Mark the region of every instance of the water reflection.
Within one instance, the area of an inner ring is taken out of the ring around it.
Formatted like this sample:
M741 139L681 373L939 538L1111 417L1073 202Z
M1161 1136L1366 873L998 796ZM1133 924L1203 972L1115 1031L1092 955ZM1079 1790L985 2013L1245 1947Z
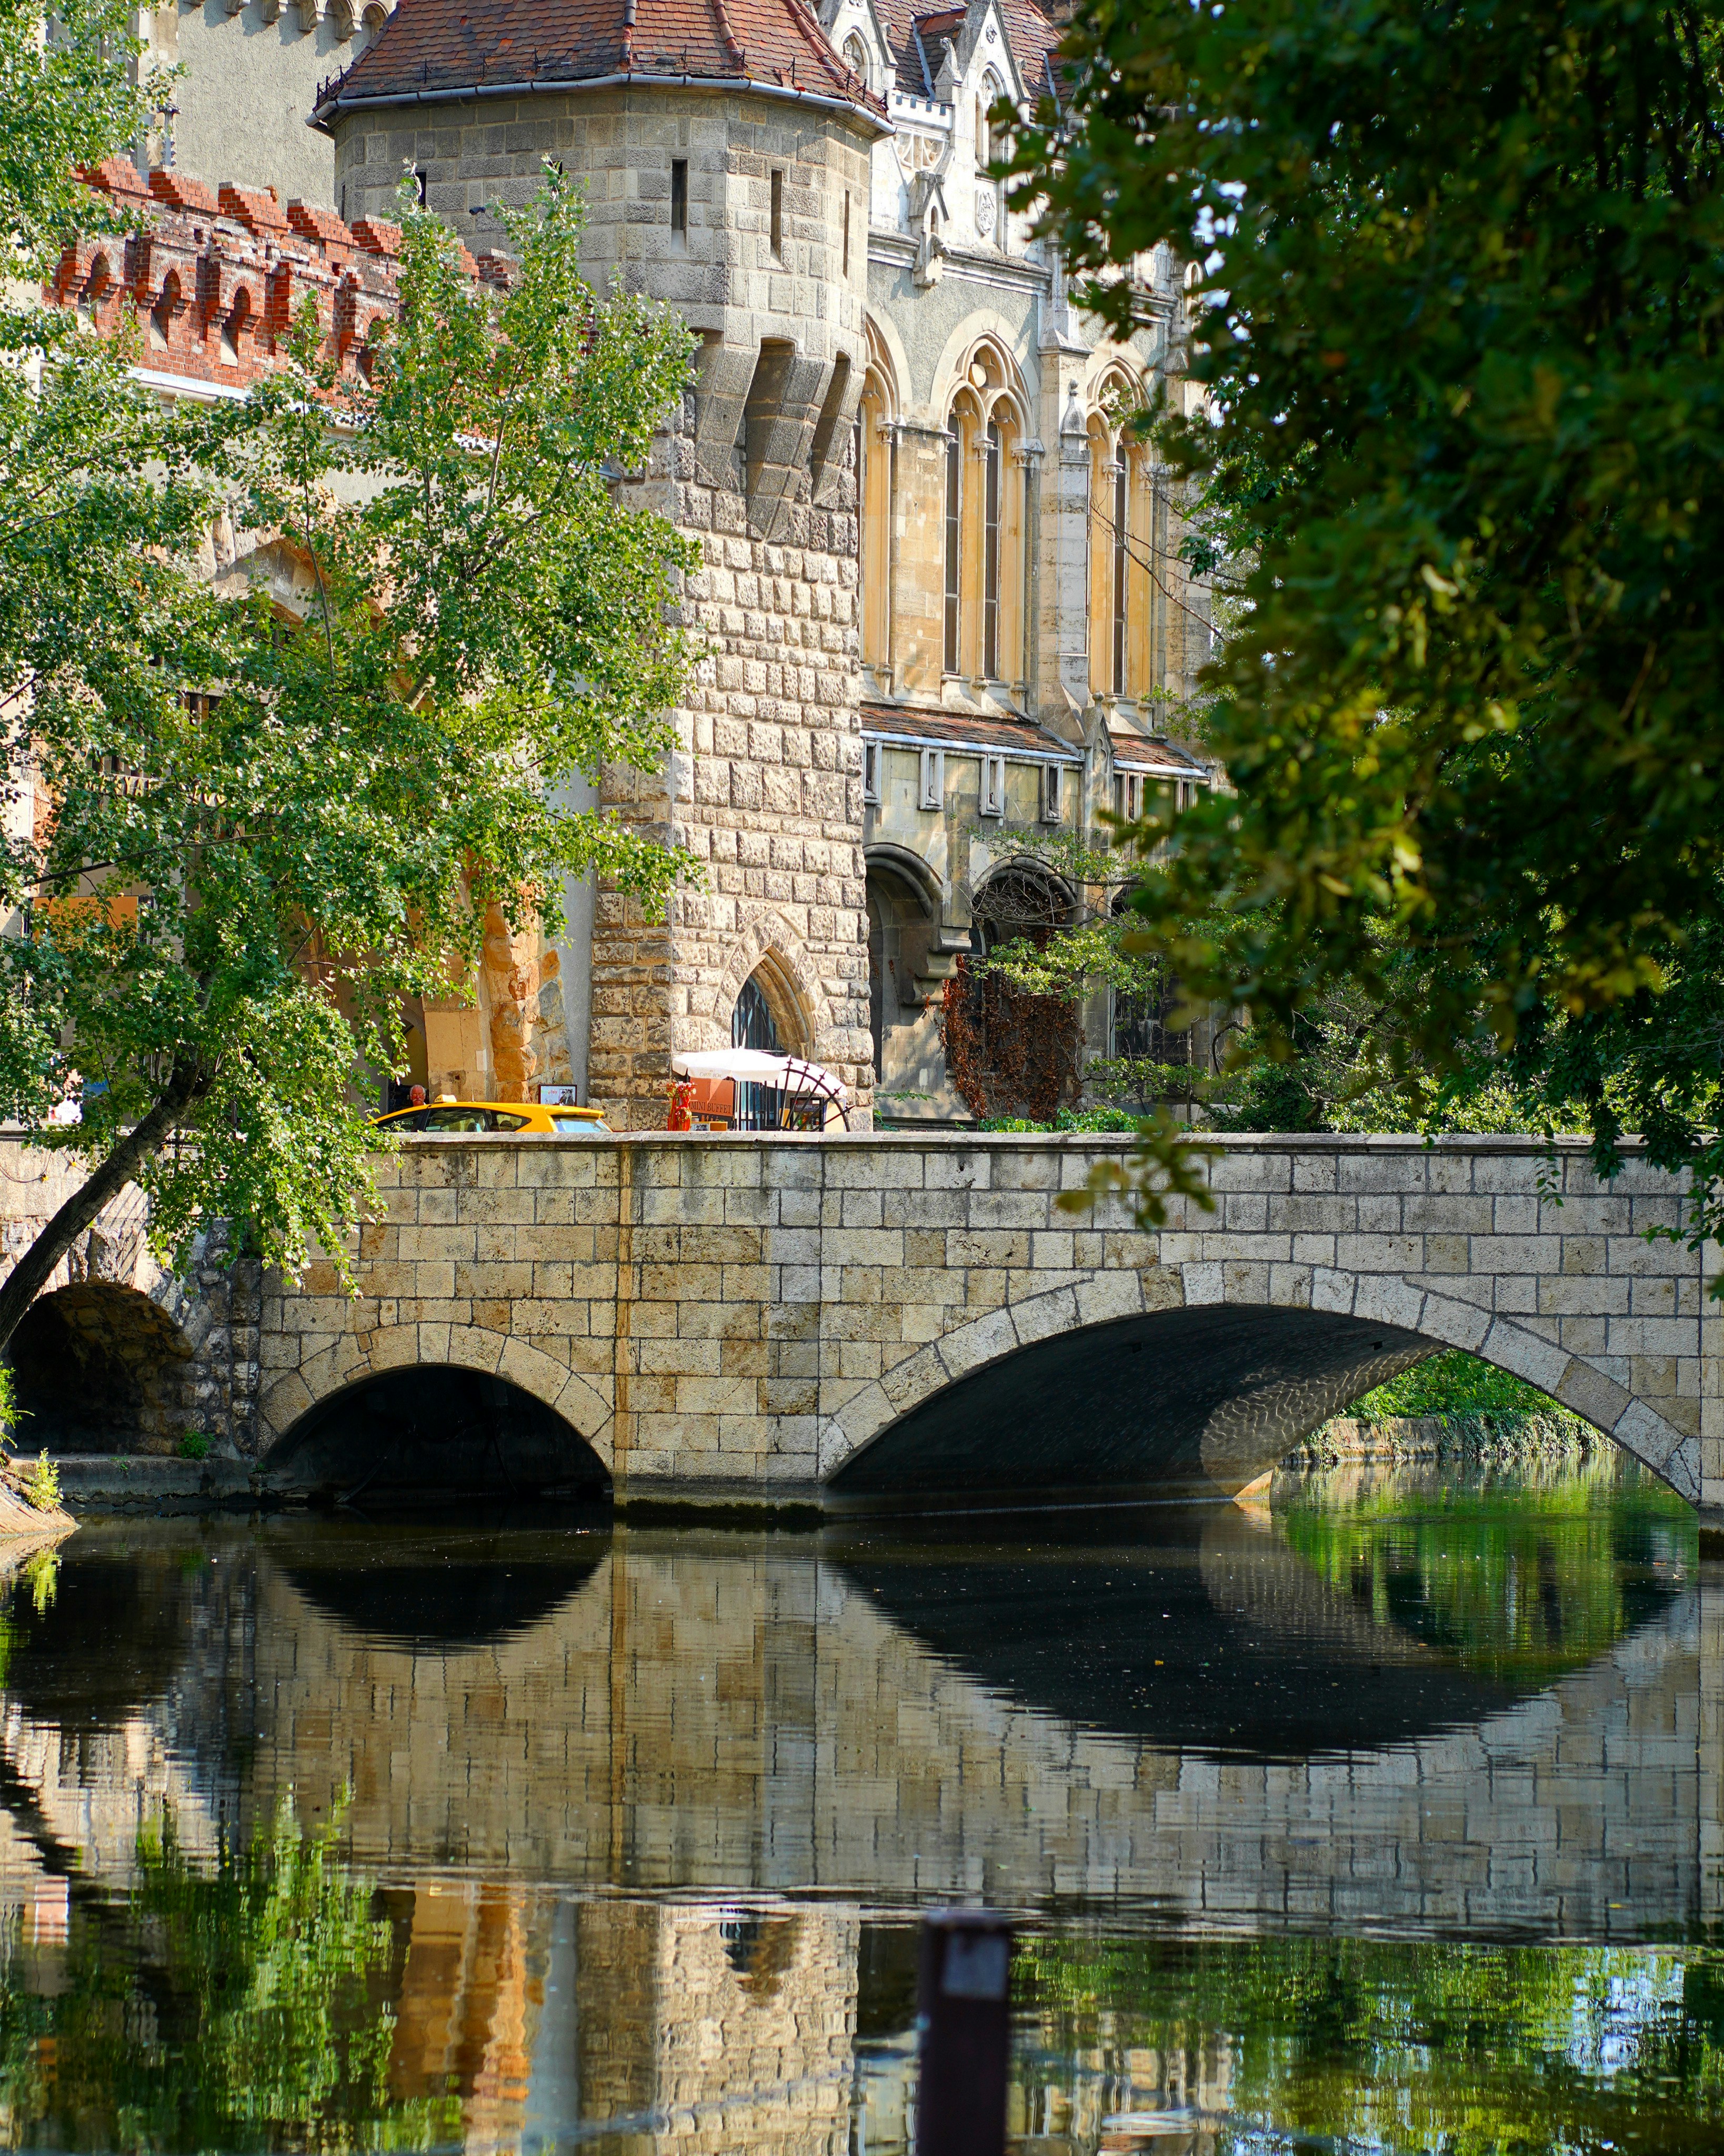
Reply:
M1705 1941L1721 1897L1720 1585L1701 1577L1686 1516L1643 1486L1440 1489L1404 1479L1280 1490L1273 1517L1225 1507L1092 1519L1050 1548L985 1538L749 1537L549 1528L140 1522L80 1532L49 1575L17 1576L0 1633L0 2140L74 2148L586 2145L808 2152L908 2147L915 1905L954 1897L1006 1904L1023 1918L1013 2129L1024 2149L1704 2146L1716 2129L1724 1980Z

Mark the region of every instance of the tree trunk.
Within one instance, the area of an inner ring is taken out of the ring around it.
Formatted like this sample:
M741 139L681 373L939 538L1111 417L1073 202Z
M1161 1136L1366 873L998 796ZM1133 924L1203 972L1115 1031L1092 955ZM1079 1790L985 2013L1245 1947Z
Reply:
M202 1089L198 1079L176 1067L165 1093L44 1226L0 1288L0 1354L3 1352L27 1311L74 1242L133 1176L140 1163L159 1149L184 1109Z

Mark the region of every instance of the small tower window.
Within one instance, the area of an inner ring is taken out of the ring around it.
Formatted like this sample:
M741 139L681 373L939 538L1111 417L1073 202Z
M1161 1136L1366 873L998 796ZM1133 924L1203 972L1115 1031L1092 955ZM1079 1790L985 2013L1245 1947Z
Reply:
M770 187L770 245L773 255L782 259L783 252L782 229L783 172L776 169L772 172Z
M847 189L844 198L842 237L842 274L847 278L849 273L851 196Z
M670 207L670 227L674 234L685 238L687 230L688 194L688 167L686 160L676 159L671 164Z
M863 747L862 793L864 803L878 804L880 799L880 748L878 743L865 742Z
M945 787L944 751L936 749L925 749L921 752L920 766L919 807L925 811L939 811L943 808Z
M1004 817L1006 803L1005 759L1003 756L984 755L982 761L982 778L980 812L983 816L995 818Z

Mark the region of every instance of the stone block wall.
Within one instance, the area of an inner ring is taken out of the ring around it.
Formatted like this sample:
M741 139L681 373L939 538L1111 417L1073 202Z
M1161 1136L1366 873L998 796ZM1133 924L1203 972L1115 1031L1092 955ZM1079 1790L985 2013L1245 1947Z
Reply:
M373 1373L410 1362L490 1370L549 1404L597 1450L620 1491L808 1499L885 1430L959 1380L1026 1348L1099 1325L1224 1306L1357 1322L1389 1362L1359 1365L1357 1391L1428 1348L1462 1347L1524 1377L1606 1431L1691 1499L1724 1496L1724 1434L1716 1428L1724 1313L1705 1300L1702 1256L1670 1237L1681 1210L1678 1183L1632 1157L1613 1187L1599 1185L1579 1144L1558 1149L1557 1189L1547 1188L1544 1152L1526 1139L1251 1138L1221 1141L1208 1173L1214 1210L1182 1200L1160 1233L1137 1231L1115 1201L1075 1216L1057 1200L1126 1150L1126 1139L954 1135L706 1140L659 1135L608 1142L422 1141L380 1164L382 1213L360 1238L357 1301L343 1297L328 1266L266 1288L259 1447L267 1452L313 1404ZM1281 1419L1242 1420L1224 1400L1203 1456L1220 1486L1238 1488L1352 1395L1293 1390Z
M172 1452L188 1430L208 1436L218 1455L256 1451L261 1271L256 1262L234 1254L230 1229L217 1222L196 1240L183 1274L167 1270L149 1242L145 1194L128 1183L74 1244L11 1343L21 1403L28 1419L20 1427L19 1443L30 1448ZM0 1135L0 1279L3 1279L84 1178L74 1158Z
M667 919L650 919L619 891L599 893L592 936L588 1092L619 1127L662 1127L672 1049L728 1045L732 1009L743 983L758 970L783 1046L834 1066L856 1093L855 1121L867 1127L872 1082L861 816L854 415L864 375L865 223L872 124L862 118L742 95L690 94L669 88L488 100L471 111L391 108L337 117L337 186L350 210L385 213L404 163L425 174L426 201L479 247L503 240L490 205L528 199L551 157L582 180L589 208L583 269L597 286L619 273L629 287L675 305L701 339L697 383L669 425L649 472L623 492L700 539L705 558L685 592L682 618L700 653L667 771L607 771L602 800L647 832L686 845L700 865L700 881L676 893ZM672 160L687 163L687 230L672 232L669 209ZM780 186L779 246L772 245L773 175Z

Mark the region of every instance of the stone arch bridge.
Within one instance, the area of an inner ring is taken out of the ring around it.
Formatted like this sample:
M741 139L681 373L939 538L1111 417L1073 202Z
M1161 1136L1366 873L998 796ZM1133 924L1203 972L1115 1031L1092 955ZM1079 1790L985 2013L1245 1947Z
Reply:
M1593 1177L1583 1149L1511 1138L1237 1137L1222 1141L1208 1173L1215 1209L1178 1203L1162 1231L1140 1233L1116 1200L1075 1216L1055 1202L1128 1139L946 1133L771 1137L634 1135L600 1142L459 1137L416 1142L379 1163L378 1214L357 1236L351 1297L327 1264L235 1288L212 1326L208 1283L156 1297L163 1319L204 1332L176 1344L267 1481L349 1492L376 1479L614 1492L618 1498L797 1503L961 1502L985 1491L1029 1502L1184 1489L1236 1492L1347 1401L1435 1349L1460 1346L1530 1380L1585 1417L1714 1518L1724 1521L1724 1314L1704 1293L1721 1256L1652 1233L1678 1224L1680 1186L1634 1157L1609 1186Z

